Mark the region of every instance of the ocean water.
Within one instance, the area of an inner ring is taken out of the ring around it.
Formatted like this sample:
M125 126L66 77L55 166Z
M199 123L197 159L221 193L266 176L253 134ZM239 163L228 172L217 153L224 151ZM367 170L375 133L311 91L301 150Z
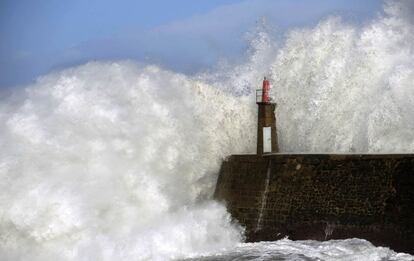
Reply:
M322 242L284 240L251 244L243 243L243 228L233 222L225 207L211 199L222 158L235 153L251 153L255 151L256 109L254 93L265 73L273 85L273 95L278 104L277 115L281 151L289 152L414 152L414 58L413 1L386 1L384 12L368 24L361 25L347 24L337 17L326 18L313 28L299 28L289 32L279 41L263 27L255 30L245 63L215 69L206 73L191 76L165 70L157 66L127 61L93 62L40 77L34 84L1 98L0 107L0 260L177 260L190 258L203 260L413 260L412 256L373 246L367 241L356 239Z
M224 251L218 253L190 258L184 260L218 261L237 260L249 260L262 261L271 260L280 261L284 260L307 261L319 261L323 260L328 261L348 261L361 260L368 261L381 260L385 261L400 260L413 260L413 256L402 253L397 253L387 248L379 247L374 246L366 240L353 238L355 239L337 240L333 240L322 242L309 240L305 241L292 241L288 239L284 239L273 242L248 243L240 244L233 249Z

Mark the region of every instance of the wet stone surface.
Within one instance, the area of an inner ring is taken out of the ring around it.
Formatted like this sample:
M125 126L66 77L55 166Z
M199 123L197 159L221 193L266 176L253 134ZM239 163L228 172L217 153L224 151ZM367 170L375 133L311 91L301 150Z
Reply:
M223 162L215 193L216 198L225 202L234 219L246 227L247 241L275 240L287 236L295 240L303 239L326 240L358 237L366 239L377 245L387 246L397 251L414 253L414 155L393 154L389 155L368 155L288 154L275 154L262 157L255 155L233 155ZM270 174L268 182L266 174L270 165ZM267 194L264 198L265 184L268 184ZM258 219L260 215L260 228L258 230Z

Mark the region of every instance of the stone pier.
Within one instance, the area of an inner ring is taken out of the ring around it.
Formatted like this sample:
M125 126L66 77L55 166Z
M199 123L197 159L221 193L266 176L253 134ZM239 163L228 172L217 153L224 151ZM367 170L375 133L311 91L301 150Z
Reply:
M394 250L414 254L414 154L392 154L380 155L346 154L268 154L263 156L257 155L233 155L223 162L216 187L215 198L225 202L233 218L246 228L247 241L277 240L286 236L294 240L310 239L317 240L342 239L356 237L366 239L376 245L389 247ZM269 180L265 181L269 165L271 166ZM262 211L259 229L257 222ZM264 197L266 183L268 188Z

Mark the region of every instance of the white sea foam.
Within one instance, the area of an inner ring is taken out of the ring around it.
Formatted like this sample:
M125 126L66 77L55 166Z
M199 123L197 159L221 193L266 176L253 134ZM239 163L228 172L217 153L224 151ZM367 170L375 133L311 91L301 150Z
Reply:
M286 42L271 65L270 74L274 87L274 95L279 105L278 111L281 151L384 152L414 152L414 87L414 26L411 17L403 15L409 7L414 14L412 1L389 2L384 16L361 28L345 24L338 18L330 18L321 22L315 28L294 30L288 34Z
M161 260L215 252L225 248L232 249L242 238L240 227L230 222L230 217L223 206L210 200L221 158L233 153L255 152L255 108L253 92L266 72L273 85L273 93L279 105L277 110L280 144L282 151L389 152L414 151L414 87L414 35L409 0L387 3L385 15L362 27L347 24L336 18L326 19L313 28L297 29L288 34L284 43L276 44L271 36L259 30L248 61L231 69L193 78L151 66L138 65L132 62L96 62L44 76L24 91L2 99L0 107L0 255L2 260ZM371 247L370 251L382 253L383 249ZM320 251L324 251L325 242L320 244ZM297 251L308 246L299 244Z
M189 260L211 261L240 260L255 260L259 261L274 260L317 261L353 261L357 260L366 261L378 261L382 260L393 261L413 261L413 256L403 253L397 253L387 248L374 246L368 241L360 239L333 240L322 242L309 240L303 241L292 241L288 239L284 239L273 242L245 243L239 245L233 249L212 255L195 257Z
M153 66L141 66L126 62L116 63L92 63L44 77L28 89L17 100L2 106L0 181L1 191L0 204L0 251L7 260L21 259L42 260L104 260L161 259L230 246L241 239L240 230L230 223L230 218L224 207L207 199L213 191L214 181L222 157L234 152L248 152L252 150L254 133L253 114L246 102L232 97L214 88L181 75L165 71Z

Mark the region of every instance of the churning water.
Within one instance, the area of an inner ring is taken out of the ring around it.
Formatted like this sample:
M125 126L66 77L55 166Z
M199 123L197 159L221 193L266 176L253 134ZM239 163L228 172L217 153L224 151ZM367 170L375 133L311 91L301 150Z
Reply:
M280 146L283 151L309 151L414 152L414 52L413 1L393 1L386 4L384 15L361 27L344 23L338 18L326 19L313 28L299 29L289 32L283 43L277 43L265 32L259 31L252 45L249 61L230 69L221 68L218 72L192 77L132 62L96 62L41 77L35 84L2 100L0 110L0 260L157 260L195 258L206 260L247 259L266 260L410 260L411 256L376 247L365 241L356 239L324 242L283 240L269 243L243 244L242 228L233 222L224 206L210 199L222 158L233 153L252 153L255 148L255 108L253 92L265 72L270 78L278 108Z
M231 250L225 251L211 255L200 256L195 258L189 258L185 260L216 261L238 260L273 261L291 260L300 261L353 261L357 260L366 261L394 261L398 260L403 261L413 261L413 256L402 253L396 253L387 248L375 247L369 242L365 240L359 239L333 240L324 242L312 241L293 241L286 239L273 242L245 243L241 244Z

